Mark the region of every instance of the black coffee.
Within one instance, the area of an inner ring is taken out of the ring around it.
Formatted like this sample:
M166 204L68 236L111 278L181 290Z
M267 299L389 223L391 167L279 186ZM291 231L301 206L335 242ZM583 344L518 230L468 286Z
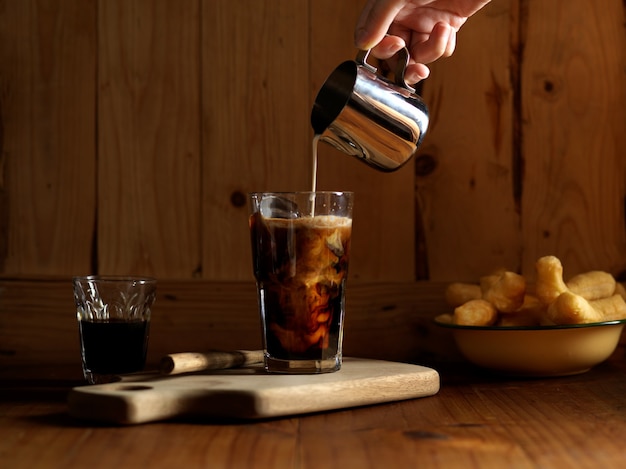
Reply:
M121 374L141 371L145 364L147 350L149 326L148 321L127 322L112 319L107 321L95 322L80 320L79 324L82 352L84 367L92 373L101 374Z

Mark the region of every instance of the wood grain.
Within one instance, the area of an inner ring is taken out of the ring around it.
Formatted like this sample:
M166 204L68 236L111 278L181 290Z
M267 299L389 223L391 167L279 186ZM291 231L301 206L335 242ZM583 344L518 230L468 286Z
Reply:
M11 370L65 363L77 369L76 334L68 280L71 275L92 272L153 274L163 287L154 318L154 354L210 347L259 347L259 335L247 227L246 193L253 190L286 190L308 188L311 182L311 104L323 81L340 62L354 59L352 31L363 1L301 0L130 1L26 0L1 3L0 12L0 277L0 366ZM431 77L423 83L423 94L431 110L431 127L416 159L396 173L383 175L325 145L321 151L319 188L356 191L355 220L345 352L377 358L412 360L454 352L428 325L429 313L439 309L442 287L451 280L474 280L498 266L532 276L534 262L543 253L561 257L567 277L586 270L604 270L622 276L626 268L626 233L624 225L626 122L626 43L623 2L504 0L491 3L460 30L456 55L432 64Z
M251 190L308 188L311 178L309 113L315 95L333 67L354 57L352 31L363 2L271 0L262 4L245 1L155 3L143 0L95 2L26 0L9 4L0 12L1 114L0 270L3 276L60 276L91 271L153 274L163 278L245 281L251 279L245 193ZM562 258L569 274L597 268L620 274L626 265L623 203L625 188L624 148L626 40L623 33L624 5L618 0L601 5L508 0L489 4L462 27L455 56L433 63L431 77L423 83L423 94L432 112L431 127L417 159L394 174L381 174L323 144L320 159L319 188L356 191L352 281L472 280L497 266L530 274L536 258L549 252Z
M173 377L151 374L125 377L123 381L94 386L81 386L73 389L67 398L70 415L84 420L118 424L137 424L186 417L256 419L305 414L431 396L440 390L439 374L433 369L417 365L380 360L345 358L339 372L318 374L266 374L261 365L254 368L210 372L210 374L195 374Z
M202 277L211 280L248 280L252 278L250 243L248 228L247 193L257 191L309 190L312 164L308 121L309 105L306 95L309 69L308 52L308 9L303 7L303 1L273 0L262 2L234 2L230 0L203 2L202 17L203 125L202 222L203 257L202 262Z
M626 410L623 404L626 375L623 347L604 365L582 375L554 379L520 380L482 374L473 369L441 368L442 388L436 396L350 410L260 421L252 424L214 419L184 420L135 426L114 426L92 425L72 419L67 413L67 388L61 383L52 388L30 389L3 387L0 402L0 452L7 467L61 466L66 467L177 467L211 467L227 469L317 467L333 468L428 467L438 468L457 467L499 469L505 467L559 469L565 467L617 469L623 467L626 450L618 436L625 430Z
M197 271L201 262L200 223L200 68L198 63L200 31L198 2L153 2L146 0L114 0L99 3L98 20L99 43L98 82L98 182L97 267L99 273L162 276L191 278Z
M344 346L344 355L425 364L434 360L452 360L458 358L450 333L432 324L433 316L448 311L443 294L444 284L412 283L391 283L357 284L348 286ZM162 357L170 353L218 350L261 349L260 319L257 308L254 282L180 281L159 281L156 301L152 311L148 365L156 370ZM52 376L80 377L80 361L77 323L70 282L70 280L36 281L0 281L0 377L18 377L27 378Z
M595 269L603 269L617 274L626 268L626 239L624 235L625 160L626 136L624 132L626 117L626 95L624 66L626 62L626 37L624 33L624 2L613 0L600 4L581 1L565 1L553 2L529 1L528 16L524 25L524 64L521 71L523 115L522 141L525 167L522 207L522 231L525 253L523 270L531 270L533 260L542 255L552 254L560 256L569 276ZM550 23L542 22L541 18L553 18Z
M493 2L471 18L459 33L457 50L452 57L432 64L431 75L423 84L424 98L432 110L431 126L418 156L417 166L427 168L416 176L417 192L422 210L430 279L475 281L477 276L502 267L515 271L520 268L523 242L519 232L520 218L514 197L515 170L513 158L513 134L514 116L509 37L516 24L511 22L513 2Z
M0 272L16 275L67 275L78 270L88 270L91 261L92 233L95 220L95 81L96 61L95 4L91 2L24 1L3 3L0 9Z

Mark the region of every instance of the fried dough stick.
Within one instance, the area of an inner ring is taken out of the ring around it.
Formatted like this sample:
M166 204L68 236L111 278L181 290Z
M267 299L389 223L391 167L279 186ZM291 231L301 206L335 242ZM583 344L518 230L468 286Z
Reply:
M513 272L507 271L502 272L502 273L484 277L480 280L482 294L482 298L492 304L500 313L513 313L520 309L523 305L526 293L526 281L524 277Z
M536 269L536 276L535 293L540 302L547 306L554 302L561 294L569 290L563 279L563 268L560 260L554 256L545 256L538 259L535 265Z
M458 325L481 326L486 326L493 325L496 321L498 316L495 307L488 301L481 299L473 299L454 309L453 322Z
M616 291L616 280L610 273L602 271L591 271L585 273L579 274L568 280L566 284L570 291L579 295L588 300L594 300L611 297Z
M474 284L458 282L455 282L448 285L445 292L445 299L448 305L452 307L456 307L460 306L468 301L475 299L480 299L482 296L481 288L478 284Z

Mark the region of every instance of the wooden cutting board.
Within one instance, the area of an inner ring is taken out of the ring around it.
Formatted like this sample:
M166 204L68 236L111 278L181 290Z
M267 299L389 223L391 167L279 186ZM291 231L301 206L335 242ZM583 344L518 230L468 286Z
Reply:
M68 395L69 414L78 418L120 424L136 424L184 416L218 418L254 419L302 414L423 397L437 394L440 385L439 374L433 369L417 365L377 360L345 358L341 370L326 374L300 375L268 374L261 368L248 368L198 374L171 376L148 374L129 375L117 383L76 387Z

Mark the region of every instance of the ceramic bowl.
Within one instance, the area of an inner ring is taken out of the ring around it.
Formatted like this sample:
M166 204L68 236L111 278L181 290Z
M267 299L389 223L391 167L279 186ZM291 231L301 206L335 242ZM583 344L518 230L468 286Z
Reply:
M439 326L450 329L460 352L467 360L480 367L511 375L539 377L546 376L562 376L583 373L604 361L613 354L619 342L626 320L620 320L597 323L570 325L515 327L493 327L465 326L452 324L449 319L450 315L441 315L434 319Z

